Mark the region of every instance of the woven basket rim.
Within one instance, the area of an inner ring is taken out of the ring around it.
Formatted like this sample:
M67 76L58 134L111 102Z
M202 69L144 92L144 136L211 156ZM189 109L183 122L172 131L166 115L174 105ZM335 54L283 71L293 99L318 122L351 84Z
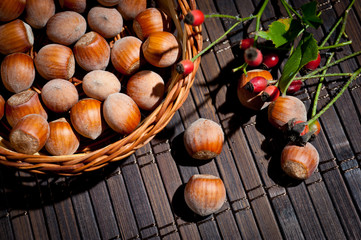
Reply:
M195 76L200 64L201 56L194 61L194 69L192 73L184 77L176 72L173 67L170 79L167 86L166 96L158 107L145 117L135 130L130 134L118 140L98 149L83 153L76 153L71 155L55 156L38 153L31 155L16 152L12 150L9 143L0 136L0 164L11 167L30 172L42 174L51 174L67 176L73 176L103 168L111 162L119 161L129 156L152 140L169 122L178 109L180 108L186 99L193 84ZM169 5L167 9L162 9L171 15L177 29L178 35L177 37L181 38L183 48L182 53L182 59L190 59L202 50L203 39L201 26L194 27L186 24L181 25L181 21L175 13L175 7L167 4L175 4L171 1L163 0L159 0L159 5ZM191 10L196 9L196 5L194 0L177 0L180 13L183 17Z

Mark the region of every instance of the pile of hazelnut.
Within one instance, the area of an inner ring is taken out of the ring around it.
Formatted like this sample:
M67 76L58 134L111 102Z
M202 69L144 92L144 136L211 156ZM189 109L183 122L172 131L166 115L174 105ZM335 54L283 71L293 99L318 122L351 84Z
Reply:
M7 137L12 148L18 153L31 154L46 150L50 155L70 155L78 151L81 139L92 141L98 139L106 128L125 136L137 128L143 117L156 108L164 98L167 72L179 60L181 51L180 44L174 34L173 22L170 16L156 6L148 6L146 0L100 0L94 1L75 0L0 0L0 49L1 71L0 119L2 124L9 131Z

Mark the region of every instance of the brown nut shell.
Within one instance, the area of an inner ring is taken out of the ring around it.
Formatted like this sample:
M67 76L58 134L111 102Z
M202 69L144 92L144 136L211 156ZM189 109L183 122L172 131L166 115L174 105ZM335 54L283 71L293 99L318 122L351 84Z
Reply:
M123 19L121 14L114 8L108 8L102 7L96 6L98 7L93 7L89 12L87 16L87 20L90 28L101 35L105 38L112 38L114 37L122 31L123 27Z
M25 90L29 89L32 85L34 81L35 77L35 69L33 59L29 55L22 53L14 53L6 56L1 64L1 77L3 84L7 90L14 93L18 93Z
M5 100L0 94L0 121L4 115L5 111Z
M207 174L194 174L189 180L186 185L184 192L184 198L186 203L190 209L196 213L201 216L206 216L216 212L222 207L226 199L226 192L225 187L223 181L219 177Z
M243 106L256 111L264 108L268 105L268 101L266 104L261 98L261 94L263 93L258 93L250 92L249 90L245 89L245 85L253 78L258 76L263 77L267 80L269 81L273 79L273 77L269 71L261 69L252 69L254 70L247 71L247 75L243 73L238 81L237 90L237 95L239 100Z
M25 8L26 4L26 0L1 0L0 3L0 21L5 22L13 20L19 17L23 12Z
M116 70L125 75L131 75L137 71L140 67L140 61L142 41L135 37L131 36L127 36L118 40L115 42L111 51L111 61Z
M55 5L54 0L28 0L26 1L25 16L25 21L31 26L36 29L40 29L46 26L46 25L48 21L55 13Z
M147 7L147 0L120 0L118 5L117 6L117 10L121 13L122 17L126 20L133 20L140 12L144 11Z
M58 156L63 155L70 155L75 153L78 148L80 143L79 138L73 130L71 126L65 118L60 118L49 123L50 131L49 137L45 145L45 148L50 154Z
M281 166L284 172L291 177L297 179L303 180L309 178L313 173L316 169L319 163L319 155L317 150L311 143L307 142L305 146L301 146L290 144L286 145L283 150L281 154Z
M65 10L67 10L74 11L78 13L84 13L87 7L87 0L59 0L59 6Z
M59 113L67 112L73 106L78 102L79 98L78 92L75 86L70 82L66 80L62 79L52 79L43 86L41 93L41 97L46 107L50 110L54 112Z
M74 54L76 61L83 69L87 71L98 70L104 70L108 66L110 58L110 47L106 40L99 34L93 31L91 31L82 36L76 43L73 48Z
M154 66L162 68L171 66L178 60L180 53L180 47L178 42L175 36L168 32L155 32L151 33L142 46L142 50L145 58L147 62Z
M307 112L306 108L304 104L301 100L296 97L292 96L280 96L275 101L271 102L268 108L268 121L274 126L279 129L282 129L291 120L306 122L307 120Z
M158 73L148 70L144 70L136 73L130 77L127 83L126 91L127 95L131 97L135 101L139 108L144 109L142 110L150 111L154 109L159 105L163 98L165 90L165 87L163 79Z
M120 0L97 0L99 4L103 5L104 6L110 7L113 6L117 6L115 5L119 4Z
M34 42L34 37L33 32L30 26L26 23L19 19L15 20L0 26L0 53L6 55L13 53L20 52L25 52L29 50L33 46Z
M159 9L155 8L148 8L143 11L137 15L133 21L133 29L139 39L143 40L147 38L151 33L156 32L166 31L170 31L172 27L172 18L166 14L166 13Z
M63 12L59 12L54 15L48 20L46 28L46 33L49 39L54 42L64 45L69 45L74 43L78 40L84 35L86 31L87 25L85 18L80 14L76 12L72 11L65 11Z
M137 127L140 122L141 118L140 110L134 101L127 95L123 93L114 93L109 95L104 102L103 109L103 115L105 120L110 127L115 131L122 134L130 134Z
M213 121L208 119L200 118L192 123L184 132L183 138L185 147L189 155L193 158L203 160L208 160L213 158L217 156L221 153L223 147L224 139L224 134L222 129L220 125Z
M58 78L63 79L70 79L74 75L75 71L75 59L72 50L68 47L58 44L48 44L41 48L36 56L34 61L36 69L41 76L47 80Z
M33 154L39 151L45 144L49 136L50 131L48 122L45 118L40 115L36 114L29 114L20 119L18 123L14 126L10 133L9 138L11 146L19 153L29 154Z
M25 116L31 114L40 114L43 118L47 119L48 116L39 99L38 93L32 90L25 90L27 91L20 92L13 95L6 101L5 110L6 119L11 127L15 126L18 121Z
M90 139L94 140L99 137L105 128L104 121L102 117L101 110L102 102L98 100L89 98L79 100L71 109L70 112L70 118L72 125L77 132L83 136Z
M104 101L110 94L120 92L121 86L121 84L118 78L112 73L108 71L100 70L95 70L86 74L83 79L82 86L84 93L89 97L97 99L101 101Z

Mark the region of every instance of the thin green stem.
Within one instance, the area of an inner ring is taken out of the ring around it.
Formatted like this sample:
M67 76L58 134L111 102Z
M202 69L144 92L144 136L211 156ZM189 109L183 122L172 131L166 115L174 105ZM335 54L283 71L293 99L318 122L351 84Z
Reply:
M333 27L326 37L322 42L320 46L318 47L320 48L324 46L327 42L333 33L337 28L342 21L344 19L342 18L341 17Z
M347 77L352 76L352 73L332 73L326 74L326 73L324 74L309 76L295 77L294 81L295 80L304 80L313 78L330 77L343 77L341 76L345 77L345 76Z
M248 17L242 18L241 18L237 16L228 15L224 14L207 14L209 15L204 15L206 19L207 18L227 18L243 22L248 20L253 19L257 17L256 15L252 15Z
M346 83L332 100L321 110L310 119L307 123L309 126L313 123L325 112L333 105L344 92L346 90L353 80L357 78L361 73L361 68L359 68L359 69L355 71Z
M211 48L216 44L219 42L230 32L238 25L242 22L240 21L237 22L231 27L221 36L217 39L204 49L191 59L192 62L194 62L197 58L203 54Z
M342 24L340 32L336 40L335 44L338 44L345 32L345 28L346 26L348 13L350 10L355 1L356 0L353 0L345 11L344 16L340 19L342 20L337 22L342 22ZM317 110L317 106L319 97L325 77L321 77L320 79L315 93L314 100L311 112L311 115L312 117L316 115ZM326 66L330 64L331 64L331 60L332 60L335 53L333 51L328 58L326 64ZM322 73L322 75L325 75L328 69L329 68L325 68ZM322 46L325 44L324 43L320 45ZM340 23L337 24L337 25L338 26ZM339 59L342 60L342 59L343 58Z
M245 62L240 66L238 67L233 69L233 70L231 71L236 72L241 69L246 67L247 65L247 63Z
M288 4L285 0L281 0L281 2L286 9L286 10L291 18L292 17L292 13L291 15L289 11L290 10L300 19L302 19L302 16Z
M258 32L260 28L260 23L261 17L265 8L267 5L269 0L265 0L263 3L256 16L257 16L256 21L256 30L254 31ZM256 44L258 37L257 33L254 38L254 41Z
M289 17L292 18L293 17L291 11L289 10L288 5L287 6L284 0L281 0L282 3L285 8L285 10L286 10Z
M320 47L317 49L321 50L330 49L346 46L352 44L352 40L350 40L348 41L332 45Z

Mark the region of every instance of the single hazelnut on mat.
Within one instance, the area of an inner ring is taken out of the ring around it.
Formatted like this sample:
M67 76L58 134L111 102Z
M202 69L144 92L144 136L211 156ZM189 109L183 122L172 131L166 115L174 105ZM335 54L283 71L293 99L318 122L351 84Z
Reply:
M15 126L18 121L25 116L31 114L38 114L47 119L48 116L39 99L39 94L32 90L25 90L27 91L20 92L12 95L6 102L5 110L6 118L10 126Z
M207 174L196 174L191 177L187 183L184 191L184 195L185 201L189 208L196 213L201 216L206 216L211 214L219 210L223 205L225 201L226 197L226 192L225 187L223 181L219 177Z
M61 155L70 155L76 152L79 146L79 138L73 130L71 126L65 118L60 118L49 123L50 130L50 134L48 139L45 145L45 148L50 154L58 156Z
M45 118L38 114L29 114L20 119L10 132L9 138L11 146L19 153L29 154L33 154L39 151L45 144L49 136L49 124Z
M316 169L319 163L319 155L317 150L311 143L307 142L304 146L300 146L293 144L289 144L285 146L281 154L281 166L284 172L291 177L297 179L303 180L309 178L313 173Z
M203 160L208 160L214 158L220 154L222 150L224 141L224 134L222 129L220 125L213 121L208 119L200 118L192 123L184 132L183 138L185 147L189 155L193 158Z

